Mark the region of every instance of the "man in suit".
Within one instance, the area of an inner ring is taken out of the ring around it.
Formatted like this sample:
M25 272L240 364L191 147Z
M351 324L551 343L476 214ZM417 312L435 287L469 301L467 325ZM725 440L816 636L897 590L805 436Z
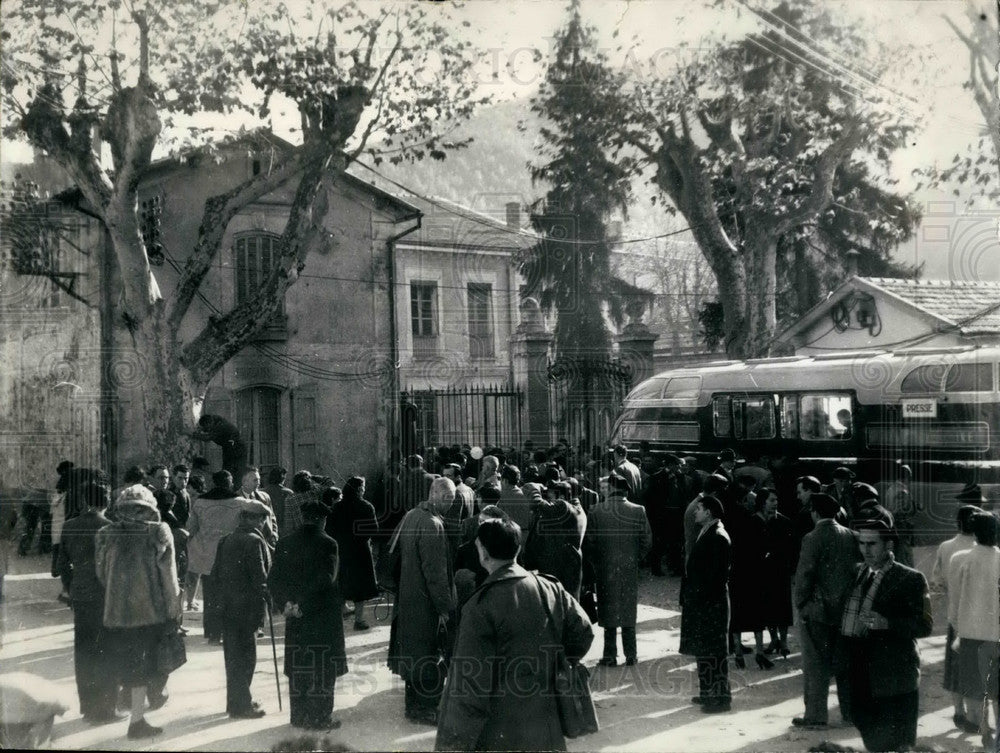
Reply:
M856 577L855 566L860 557L854 533L833 520L840 508L838 501L826 494L816 493L810 498L814 529L804 537L793 587L793 599L800 616L800 638L802 646L805 714L792 720L793 726L814 729L826 728L828 718L827 699L830 679L834 672L834 655L844 604ZM847 690L846 677L837 672L837 690L842 716L850 722L852 705Z
M691 701L701 705L704 713L727 713L731 707L731 691L728 676L728 638L730 615L728 584L731 562L731 542L720 519L723 511L722 502L712 495L699 495L695 503L695 518L700 531L689 553L688 569L684 584L679 653L696 657L700 693Z
M286 486L287 469L279 466L271 469L268 474L268 483L262 487L262 491L270 497L272 510L275 516L279 533L285 532L284 517L285 503L295 492Z
M895 562L893 555L894 529L887 520L867 520L858 523L858 541L865 562L858 567L841 622L842 645L846 660L852 702L853 720L861 735L866 748L871 751L902 750L915 745L918 710L919 657L915 639L930 635L932 628L932 614L926 578L920 572Z
M270 554L260 532L270 516L270 509L259 500L242 500L239 525L236 530L220 539L211 576L217 585L220 597L223 631L223 644L227 691L227 712L230 717L244 719L261 717L266 712L251 698L250 687L256 665L256 631L262 626L265 615L268 573L270 566Z
M248 466L242 476L241 487L237 495L247 499L261 502L269 511L268 519L259 531L267 546L272 554L278 538L277 522L274 513L270 496L260 488L261 480L259 469L255 466Z
M619 444L613 448L614 461L615 465L613 471L626 480L628 487L628 498L638 501L641 488L641 473L639 469L635 464L628 460L628 450L626 446Z

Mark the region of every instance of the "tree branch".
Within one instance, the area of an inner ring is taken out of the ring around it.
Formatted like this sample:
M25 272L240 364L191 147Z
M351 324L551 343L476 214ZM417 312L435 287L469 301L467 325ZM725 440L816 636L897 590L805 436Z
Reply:
M296 281L310 250L326 242L327 233L322 224L328 208L326 193L323 187L332 160L337 158L339 165L331 171L334 176L340 174L346 165L343 156L335 152L313 152L303 159L303 174L296 191L282 238L282 248L278 264L258 291L222 317L211 317L205 327L183 350L181 360L198 381L207 384L215 373L265 327L277 311L286 290Z
M268 173L263 173L227 192L213 197L206 201L197 243L180 274L171 303L167 321L173 332L178 329L213 262L217 256L230 221L244 207L288 182L302 167L302 154L300 150Z
M773 229L775 236L781 236L819 214L833 200L833 185L837 167L846 159L861 142L863 135L863 129L860 119L852 119L844 128L842 134L828 146L816 162L811 190L809 195L799 207L776 219Z

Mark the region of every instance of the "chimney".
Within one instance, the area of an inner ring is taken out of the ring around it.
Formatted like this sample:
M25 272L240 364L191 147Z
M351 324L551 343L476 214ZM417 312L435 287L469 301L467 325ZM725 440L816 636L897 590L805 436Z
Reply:
M846 274L848 279L858 276L858 260L861 254L857 251L852 249L846 252L845 268Z
M519 230L521 227L521 216L520 203L515 201L516 202L508 202L505 204L506 216L506 223L509 228Z

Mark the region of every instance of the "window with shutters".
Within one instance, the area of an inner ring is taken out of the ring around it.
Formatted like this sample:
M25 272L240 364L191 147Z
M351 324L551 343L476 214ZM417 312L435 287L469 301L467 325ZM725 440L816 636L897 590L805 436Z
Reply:
M468 298L468 322L470 342L470 356L474 359L492 359L495 355L492 310L492 284L470 283L467 288Z
M410 284L411 310L411 331L413 343L413 358L429 357L437 352L438 342L438 335L437 284L433 282L414 282Z
M259 233L238 236L234 242L235 294L235 303L238 305L257 294L279 262L280 250L280 238L274 235ZM274 316L257 339L272 340L282 340L287 338L287 319L285 315L285 305L283 297Z
M248 459L250 464L257 465L265 476L270 469L280 464L280 390L273 387L254 387L237 392L235 401L237 424L240 433L248 447Z
M316 398L312 390L296 390L293 396L293 422L294 430L293 443L294 449L293 466L299 470L317 470L316 423Z

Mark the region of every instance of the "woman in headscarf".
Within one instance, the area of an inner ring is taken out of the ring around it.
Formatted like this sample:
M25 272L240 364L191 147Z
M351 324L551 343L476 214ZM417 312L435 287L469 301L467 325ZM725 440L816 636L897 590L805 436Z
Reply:
M371 546L371 537L379 530L373 505L364 498L365 477L353 476L345 483L341 499L333 504L328 520L327 527L337 541L340 557L339 586L343 598L354 602L354 630L359 631L369 630L370 626L364 619L364 602L379 595Z
M149 738L161 733L163 728L151 726L143 716L149 683L157 683L156 652L158 643L179 619L181 612L180 588L178 584L173 539L169 526L161 521L152 492L141 484L124 489L116 503L119 520L98 530L95 547L96 571L105 591L103 624L108 630L108 644L116 647L119 655L122 684L131 689L131 719L127 734L129 739ZM151 698L151 707L158 707L156 703Z

